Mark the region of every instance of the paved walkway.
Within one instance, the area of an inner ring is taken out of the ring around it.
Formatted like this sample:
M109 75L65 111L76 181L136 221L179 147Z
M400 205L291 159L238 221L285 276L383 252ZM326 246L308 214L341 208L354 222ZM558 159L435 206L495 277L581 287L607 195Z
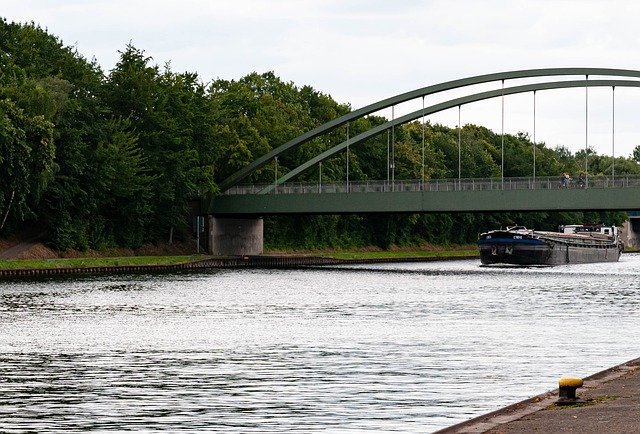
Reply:
M558 395L557 389L494 412L451 427L437 432L441 434L483 433L490 434L569 433L594 434L621 434L640 433L640 358L601 372L584 379L584 387L577 389L577 395L585 404L570 406L555 406Z

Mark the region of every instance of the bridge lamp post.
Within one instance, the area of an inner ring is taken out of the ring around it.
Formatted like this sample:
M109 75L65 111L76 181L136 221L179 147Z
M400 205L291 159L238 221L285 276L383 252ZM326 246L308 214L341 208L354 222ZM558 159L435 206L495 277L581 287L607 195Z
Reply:
M346 155L346 188L347 194L349 191L349 156L350 158L349 150L349 144L350 136L349 127L349 123L347 123L347 130L346 128L347 134Z
M395 118L394 114L395 106L392 106L392 129L391 136L392 136L391 143L391 173L392 191L395 191Z
M278 156L275 156L274 159L275 164L274 175L274 191L276 195L277 193L277 188L278 170Z
M386 185L388 189L388 187L390 179L390 169L391 165L390 160L390 132L391 131L387 130L387 172Z
M585 86L585 188L588 188L588 79L589 75L586 75Z
M615 188L615 86L612 86L612 183Z
M322 189L322 161L320 161L319 164L319 176L318 189L318 193L321 193Z
M536 167L536 92L534 89L533 94L533 181L534 187L535 189Z
M422 96L422 154L421 177L421 190L424 190L425 176L425 96Z
M392 174L391 186L391 190L392 192L395 191L395 181L393 176L395 168L395 165L393 161L392 161L390 165L391 170Z
M461 107L459 104L458 109L458 163L458 189L461 190Z
M501 189L504 190L504 78L502 81L501 110Z

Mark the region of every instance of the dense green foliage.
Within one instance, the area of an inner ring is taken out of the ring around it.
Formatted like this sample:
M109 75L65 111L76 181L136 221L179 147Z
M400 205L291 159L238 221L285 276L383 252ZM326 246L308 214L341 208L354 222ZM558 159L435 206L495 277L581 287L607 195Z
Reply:
M113 246L138 247L144 242L189 237L189 216L192 202L217 191L217 183L270 150L315 127L348 112L351 108L308 86L299 87L283 81L272 73L252 73L238 80L216 80L205 85L195 73L174 73L168 65L160 69L139 49L128 44L114 69L106 73L37 25L8 23L0 20L0 232L7 236L29 225L47 230L48 244L58 249L83 249ZM510 213L498 214L380 215L269 217L265 226L267 246L307 248L469 243L475 241L478 232L511 223L549 229L560 223L586 221L620 224L625 214ZM442 126L415 122L395 128L395 179L419 179L422 175L422 144L424 127L426 179L458 177L458 131ZM462 177L493 177L501 174L501 137L486 128L466 124L462 129ZM279 159L277 169L280 176L334 145L387 120L378 116L369 116L308 142ZM387 179L387 134L382 134L349 150L349 176L351 180ZM565 148L548 149L543 142L535 144L538 176L555 176L564 171L579 173L585 151L573 155ZM505 176L530 176L533 146L527 134L505 135ZM321 174L324 181L340 181L346 178L345 154L324 161ZM616 173L639 173L640 147L631 158L616 158ZM590 173L610 173L612 157L589 154ZM272 182L275 168L273 162L251 176L250 182ZM320 174L318 166L301 175L298 180L315 182Z
M141 51L131 46L126 47L117 66L106 76L94 62L88 62L77 53L37 26L8 23L3 20L0 25L0 131L2 152L0 189L0 209L6 218L2 233L9 234L30 223L48 230L48 243L59 249L82 249L115 246L138 247L145 241L188 234L187 214L190 201L216 189L213 179L215 127L208 113L210 102L205 89L194 74L177 74L151 66Z

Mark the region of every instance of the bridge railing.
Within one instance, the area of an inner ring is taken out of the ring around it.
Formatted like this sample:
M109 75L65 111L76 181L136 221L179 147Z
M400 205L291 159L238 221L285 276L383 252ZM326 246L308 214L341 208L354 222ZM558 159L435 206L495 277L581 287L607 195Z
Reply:
M559 189L596 188L600 189L617 188L640 187L640 175L629 175L611 176L597 175L588 177L582 181L578 178L572 178L565 186L561 181L561 177L534 177L491 178L439 179L420 180L370 181L330 182L317 183L303 182L290 182L275 186L271 184L259 184L237 185L228 190L223 194L232 195L245 195L256 194L268 187L273 187L269 194L313 194L386 192L453 191L512 190L528 190Z

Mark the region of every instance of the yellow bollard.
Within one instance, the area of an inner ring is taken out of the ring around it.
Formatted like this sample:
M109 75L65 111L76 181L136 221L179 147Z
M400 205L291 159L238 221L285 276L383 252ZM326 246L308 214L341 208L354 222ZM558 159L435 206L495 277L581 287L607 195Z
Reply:
M571 377L562 377L559 381L559 399L556 404L570 404L578 402L576 395L576 389L583 386L583 380L579 378Z

